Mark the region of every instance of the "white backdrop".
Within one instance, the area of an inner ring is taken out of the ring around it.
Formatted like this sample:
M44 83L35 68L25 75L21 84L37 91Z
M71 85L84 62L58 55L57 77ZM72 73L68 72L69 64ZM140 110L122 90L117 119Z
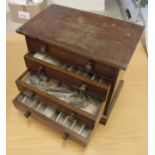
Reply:
M52 1L54 2L52 3L56 3L62 5L71 7L83 10L99 11L103 11L105 7L105 0L52 0L48 0L50 4Z
M71 7L83 10L98 11L103 11L105 7L105 0L47 0L48 4L56 3L57 4ZM6 0L6 11L9 11L8 4L9 0Z

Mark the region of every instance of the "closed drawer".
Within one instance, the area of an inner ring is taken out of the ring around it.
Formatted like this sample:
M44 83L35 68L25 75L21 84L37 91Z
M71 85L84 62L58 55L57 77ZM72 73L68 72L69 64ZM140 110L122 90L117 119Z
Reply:
M93 127L97 125L100 120L102 116L105 105L106 96L101 101L101 99L91 95L88 93L84 93L63 83L58 81L58 80L51 78L49 78L42 74L40 75L31 71L25 71L19 78L16 82L17 86L20 91L30 91L40 96L40 100L45 100L47 104L51 105L55 105L57 107L75 115L76 117L81 119L90 126Z
M91 73L96 73L97 75L101 75L105 78L109 79L113 79L116 73L116 69L112 67L102 63L94 61L94 60L88 58L77 54L72 52L65 49L63 49L57 46L49 44L47 44L39 40L34 39L27 37L26 37L28 49L29 49L29 52L36 52L45 53L54 57L65 63L67 63L75 66L80 68L85 71L89 71Z
M85 72L70 65L62 63L56 60L38 53L34 53L36 54L29 54L25 55L25 61L27 68L36 72L37 72L39 68L42 68L42 71L47 75L50 77L52 77L58 79L58 80L68 84L69 85L73 86L71 87L79 88L83 85L85 85L86 88L85 88L88 92L93 94L101 98L105 96L106 96L107 92L111 85L111 83L100 76L96 76L95 74L91 74L85 71Z
M24 112L24 116L27 118L32 117L51 127L55 128L56 130L61 132L62 134L63 132L63 137L66 141L69 138L71 138L85 145L87 144L91 134L94 129L89 127L86 123L79 119L70 115L64 111L52 105L47 105L47 103L40 100L39 99L37 95L31 92L25 91L23 92L21 92L13 101L14 104L16 108Z

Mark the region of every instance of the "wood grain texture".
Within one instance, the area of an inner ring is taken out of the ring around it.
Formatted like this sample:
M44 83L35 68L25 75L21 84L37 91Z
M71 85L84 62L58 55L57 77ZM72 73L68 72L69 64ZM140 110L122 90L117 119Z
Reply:
M70 51L70 52L82 55L96 61L117 67L117 68L126 69L143 31L143 27L135 24L108 17L100 15L82 11L69 8L57 5L51 5L45 9L32 19L17 30L20 33L28 36L34 38L44 41L45 43L54 45L66 50Z
M21 73L26 69L23 58L27 51L26 44L23 36L15 35L8 35L7 38L7 104L7 155L35 155L33 154L42 155L57 154L62 155L66 154L71 155L104 155L147 155L147 58L144 50L141 44L139 44L136 50L131 62L125 75L125 83L120 95L108 121L107 126L100 125L98 126L87 147L85 148L81 146L75 142L71 140L64 141L61 134L53 129L53 130L44 125L39 122L32 119L27 120L20 111L16 110L12 103L12 99L19 93L14 83Z

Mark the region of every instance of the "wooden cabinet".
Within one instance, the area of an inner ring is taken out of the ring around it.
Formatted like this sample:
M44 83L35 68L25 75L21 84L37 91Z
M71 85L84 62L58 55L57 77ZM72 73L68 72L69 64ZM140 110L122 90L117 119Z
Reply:
M13 101L15 107L24 112L25 118L33 117L49 126L55 127L59 131L63 133L63 138L65 139L72 138L85 145L87 144L90 137L99 123L106 123L123 84L121 75L127 67L136 46L144 29L140 26L115 19L91 13L80 11L65 7L56 5L51 5L39 14L18 29L17 32L24 35L27 43L28 51L24 58L27 69L17 80L16 83L20 93Z

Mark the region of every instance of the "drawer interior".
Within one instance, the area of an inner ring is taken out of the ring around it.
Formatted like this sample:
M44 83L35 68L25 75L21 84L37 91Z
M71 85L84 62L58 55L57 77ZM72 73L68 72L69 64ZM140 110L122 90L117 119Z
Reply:
M42 68L42 72L50 77L57 79L60 81L69 85L72 87L78 88L82 86L82 85L86 85L86 91L95 95L98 97L103 98L107 93L111 86L111 82L108 81L103 78L91 73L85 71L85 72L71 65L65 64L63 64L54 58L51 58L50 56L38 53L34 53L36 54L26 54L24 58L25 58L25 61L27 68L35 72L36 72L41 68Z
M49 63L49 64L57 66L69 72L71 72L80 76L87 78L89 80L94 81L100 84L100 85L104 84L103 85L109 84L109 81L105 79L101 76L94 74L96 73L87 72L89 71L84 71L79 68L69 64L65 63L64 63L56 58L52 57L52 56L41 53L37 53L37 52L33 54L32 53L32 57L33 57L42 61Z
M26 37L27 44L29 52L33 53L34 52L40 53L42 54L46 54L58 59L62 62L65 63L69 63L67 64L73 65L80 68L80 70L87 71L88 71L93 74L94 73L96 73L96 75L99 75L105 78L105 79L112 80L115 76L116 69L110 66L97 61L91 58L77 54L77 53L69 51L69 50L62 48L59 47L55 45L46 43L43 41L28 37ZM93 66L88 66L91 65Z
M59 129L63 130L61 131L66 131L72 136L80 137L79 138L80 141L86 142L88 139L90 135L92 129L85 124L85 123L80 120L76 118L71 117L71 116L64 112L54 106L50 105L48 105L44 102L40 101L37 96L37 95L29 91L24 91L18 95L14 101L16 105L18 102L18 106L22 106L27 107L24 109L28 108L27 110L32 113L32 115L35 113L46 118L51 124L53 122L59 125Z
M70 87L59 81L55 79L49 78L43 74L39 74L32 72L28 71L22 78L21 81L23 81L25 83L43 91L50 95L55 97L60 100L72 106L88 113L95 116L97 115L101 104L103 101L100 99L87 93L83 92L81 92L77 89Z

